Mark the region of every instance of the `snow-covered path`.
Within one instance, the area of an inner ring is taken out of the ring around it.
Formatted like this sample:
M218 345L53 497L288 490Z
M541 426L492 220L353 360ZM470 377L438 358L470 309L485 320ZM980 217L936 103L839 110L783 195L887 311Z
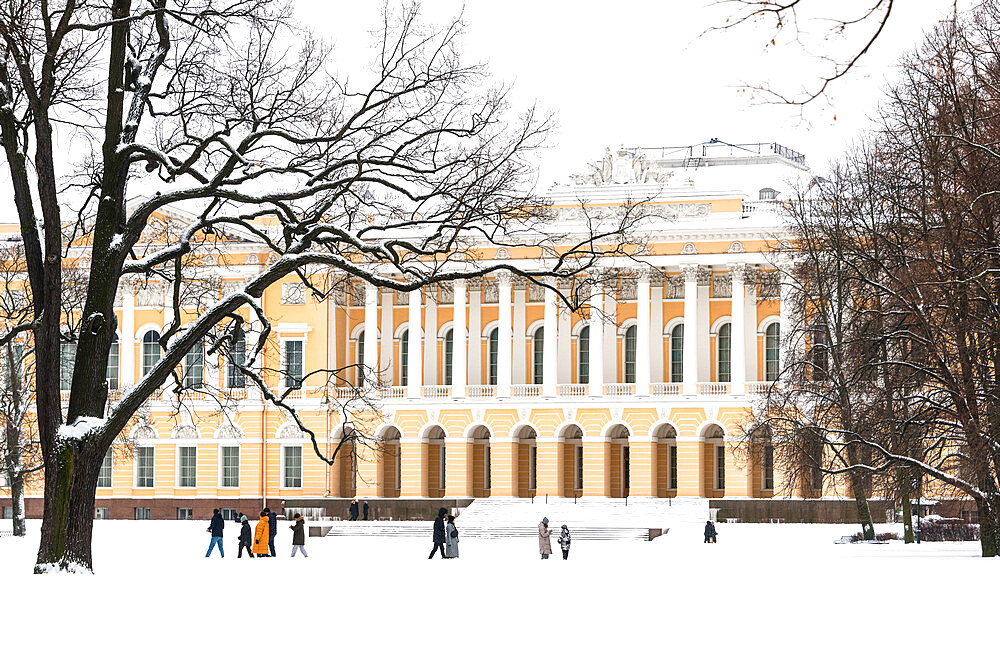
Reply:
M654 542L625 541L577 542L567 563L556 557L540 562L535 539L463 539L459 561L426 561L430 540L406 538L308 538L309 559L289 558L291 531L279 526L278 559L235 559L237 525L226 524L226 559L203 557L209 541L204 522L142 521L96 521L95 527L96 576L32 576L30 572L37 543L38 521L31 521L28 539L0 538L0 656L12 650L48 659L60 650L77 658L286 658L530 658L729 657L804 658L897 656L904 652L969 657L990 647L974 631L994 629L1000 588L1000 561L978 559L977 543L856 545L833 545L833 540L856 530L852 525L719 525L719 545L703 545L699 527L677 528Z

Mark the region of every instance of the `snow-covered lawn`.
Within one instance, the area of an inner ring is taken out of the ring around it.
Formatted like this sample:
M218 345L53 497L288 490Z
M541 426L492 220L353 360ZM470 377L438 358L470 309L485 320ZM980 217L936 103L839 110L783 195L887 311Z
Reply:
M655 657L873 658L878 656L953 657L993 656L1000 589L1000 561L978 559L978 543L836 545L832 542L857 527L832 525L719 525L719 545L703 545L699 528L676 529L656 541L574 542L569 562L555 556L540 562L535 539L489 540L463 539L460 560L426 560L431 541L406 538L308 538L309 559L289 558L291 535L286 523L279 527L277 559L236 559L238 525L226 523L225 559L203 557L209 541L205 522L141 521L95 521L95 576L32 576L31 571L38 538L39 521L31 521L28 539L0 538L0 657L72 658L351 658L551 658L555 659Z

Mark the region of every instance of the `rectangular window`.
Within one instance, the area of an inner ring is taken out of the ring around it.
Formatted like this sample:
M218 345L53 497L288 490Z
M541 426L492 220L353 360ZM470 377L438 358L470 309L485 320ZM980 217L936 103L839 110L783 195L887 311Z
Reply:
M302 446L286 446L282 448L283 454L283 464L284 488L302 488Z
M532 346L533 356L532 382L535 384L542 384L544 377L544 330L540 329L535 332Z
M292 340L284 342L284 368L285 376L284 383L286 387L298 387L302 385L303 372L303 341L299 340Z
M576 466L575 490L582 490L584 482L584 454L582 445L575 446Z
M537 446L529 446L529 489L537 489Z
M724 446L716 446L716 490L725 490L725 450Z
M485 490L491 490L491 447L487 444L485 448L484 473Z
M135 482L137 488L152 488L154 485L154 447L150 446L136 447L135 454L136 478Z
M134 510L134 514L135 520L151 520L151 511L149 507L136 507Z
M499 331L495 329L489 334L488 345L488 385L496 385L498 382L498 361L499 339Z
M240 368L246 366L247 354L246 337L241 331L235 341L231 343L231 350L228 356L227 369L227 387L233 389L241 389L246 387L246 375Z
M225 488L238 488L240 475L240 447L236 446L225 446L221 448L222 456L222 473L221 486Z
M95 507L94 514L94 520L106 520L110 519L108 507Z
M237 510L233 508L221 508L221 514L224 520L229 521L236 521L237 517Z
M193 512L193 508L177 508L177 520L194 520Z
M2 510L2 519L13 519L13 506L4 506Z
M453 385L453 344L454 332L450 331L445 335L444 348L444 385Z
M669 489L678 489L678 449L676 445L670 445L668 455L668 476L669 474L668 485Z
M183 488L192 488L196 487L197 458L197 451L196 447L180 447L178 450L178 487Z
M439 488L443 490L446 488L446 449L444 445L441 445L439 451L440 460L439 461L440 466L439 475Z
M765 445L763 452L763 486L764 490L773 490L774 486L774 468L773 459L774 457L772 445Z
M400 344L400 357L399 362L400 366L399 371L400 385L405 387L408 383L408 369L409 361L408 338L408 331L404 331L401 337ZM361 361L361 357L359 353L359 364Z
M97 488L108 488L112 487L112 476L113 462L112 451L110 447L104 458L99 473L97 483Z
M589 328L584 328L580 333L577 340L578 356L578 384L589 384Z
M199 388L203 386L204 382L204 352L202 343L198 342L191 348L185 356L184 362L183 385L189 388Z
M114 390L119 388L119 344L117 340L111 344L109 352L107 365L106 378L109 389Z
M622 448L622 468L623 490L623 495L627 497L630 486L630 448L626 446Z
M76 343L65 343L60 345L60 390L67 391L71 389L76 351L77 347Z

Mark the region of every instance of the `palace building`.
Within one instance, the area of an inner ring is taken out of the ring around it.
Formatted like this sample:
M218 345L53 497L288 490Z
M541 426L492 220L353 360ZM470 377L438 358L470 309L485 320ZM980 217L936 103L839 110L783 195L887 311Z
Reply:
M548 194L556 208L613 207L640 198L662 207L662 217L644 229L645 244L628 257L607 258L598 277L588 278L586 297L604 314L571 313L552 290L503 273L406 294L350 280L320 301L295 277L268 289L259 301L273 327L263 364L282 369L289 384L313 371L362 364L381 381L367 388L373 408L356 402L357 387L330 387L324 374L309 376L289 398L325 453L347 438L332 467L316 457L311 441L284 412L266 402L241 373L199 347L185 358L184 384L206 389L175 395L168 385L136 418L126 443L108 454L98 482L96 516L118 518L204 518L214 507L257 512L261 507L323 509L330 515L345 516L349 498L366 498L378 517L409 518L446 503L456 506L484 497L769 499L784 486L767 452L750 464L733 453L731 439L742 431L750 399L776 379L781 365L782 284L770 262L772 248L784 238L779 210L795 182L809 177L804 156L778 144L729 144L714 142L679 148L609 150L571 183L554 186ZM159 337L170 316L167 285L123 283L117 300L118 338L107 373L114 400L160 358ZM198 266L198 279L220 296L261 271L269 255L263 244L228 240ZM540 259L539 249L482 247L483 263ZM29 516L40 516L42 488L36 479L26 492ZM351 367L348 379L362 387L365 372ZM811 490L800 496L814 499L833 491ZM65 365L71 365L74 346L64 346ZM0 482L0 502L9 505L9 493Z

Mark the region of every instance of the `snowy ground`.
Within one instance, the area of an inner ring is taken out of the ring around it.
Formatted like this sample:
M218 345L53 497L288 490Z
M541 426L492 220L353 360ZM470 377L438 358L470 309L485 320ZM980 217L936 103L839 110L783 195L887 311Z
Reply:
M204 522L142 521L99 521L95 522L95 576L31 576L39 522L31 520L28 539L0 538L0 657L77 658L393 658L596 658L665 657L868 658L914 652L917 657L991 657L1000 588L1000 561L978 559L978 543L834 545L833 540L855 531L854 526L719 524L719 545L703 545L699 529L676 529L656 541L576 542L567 563L556 557L541 563L535 540L462 540L460 560L427 562L431 542L406 538L308 538L309 559L289 558L291 533L280 526L277 559L235 559L237 525L226 524L226 559L203 557L209 541ZM10 530L10 521L0 521L0 530Z

